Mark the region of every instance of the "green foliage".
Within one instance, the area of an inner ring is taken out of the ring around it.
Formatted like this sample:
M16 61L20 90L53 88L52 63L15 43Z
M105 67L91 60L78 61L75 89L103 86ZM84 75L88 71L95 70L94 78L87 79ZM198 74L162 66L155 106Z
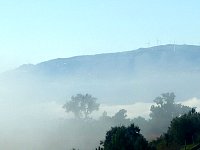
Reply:
M156 148L156 150L178 150L182 147L176 143L170 143L168 138L167 135L168 134L163 134L165 135L161 135L160 137L155 140L153 140L150 144L154 145Z
M103 141L104 150L149 150L151 149L148 144L148 143L144 137L140 134L140 130L139 127L138 127L133 124L131 124L131 125L127 127L123 126L118 127L114 127L106 133L106 137L104 143Z
M182 149L180 148L185 149L185 145L187 150L188 149L189 150L190 149L200 142L200 113L197 113L194 108L188 113L183 115L175 118L172 120L169 128L166 134L161 135L158 139L152 142L157 148L157 150L173 150Z
M192 148L196 146L196 144L190 144L188 145L185 146L187 147L183 146L182 147L180 150L194 150Z
M188 112L193 108L190 108L190 107L175 103L175 94L173 93L163 93L162 95L154 99L155 104L151 106L150 113L150 119L148 120L140 116L131 120L127 118L127 114L126 116L127 111L123 109L118 112L113 116L112 117L108 116L106 112L105 111L101 117L100 116L100 121L104 122L109 126L122 126L120 125L128 126L132 123L133 123L140 127L141 131L142 134L149 140L155 139L155 138L159 137L162 133L167 132L167 130L173 118L180 116Z
M83 115L85 119L88 118L89 114L90 114L94 111L99 109L99 105L100 104L96 103L96 98L91 96L90 94L84 94L86 95L78 94L76 96L72 96L71 99L71 101L67 102L63 107L66 111L67 112L73 112L76 118L81 118Z
M158 150L179 150L183 144L187 143L188 144L194 143L200 141L200 115L192 108L175 103L175 93L165 93L158 97L154 99L155 104L151 108L150 119L148 120L142 117L139 117L132 119L127 118L127 111L124 109L119 110L114 116L108 116L105 111L99 119L99 120L88 119L83 121L84 120L74 119L78 123L74 123L80 126L81 123L80 131L78 133L83 132L82 136L85 138L86 133L88 136L87 141L92 141L95 136L98 142L106 134L105 139L97 149L98 150L152 150L156 148ZM95 98L88 94L84 95L79 94L72 97L70 101L63 106L67 112L73 112L78 119L82 117L87 118L90 113L95 110L98 110L99 104L96 103L96 98ZM151 141L151 140L156 138L159 137L159 138L150 143L147 142L146 138ZM107 131L111 126L115 126L111 130ZM140 129L137 127L139 125ZM143 134L145 138L142 135Z
M187 114L183 115L180 117L176 117L176 118L172 120L170 127L168 131L168 133L171 139L171 141L178 143L182 145L187 144L193 144L191 143L199 142L200 138L200 113L198 113L193 109Z

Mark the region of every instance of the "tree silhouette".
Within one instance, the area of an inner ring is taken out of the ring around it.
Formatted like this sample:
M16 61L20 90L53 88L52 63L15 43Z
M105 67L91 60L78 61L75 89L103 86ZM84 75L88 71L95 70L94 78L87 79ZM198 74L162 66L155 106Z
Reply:
M194 110L196 109L192 109L189 113L181 116L182 117L177 117L173 119L170 126L168 132L169 137L170 135L171 141L172 141L176 142L183 145L183 144L188 143L186 144L191 144L197 141L198 143L200 139L200 113L198 113Z
M172 91L172 93L163 93L162 95L154 99L155 105L152 105L150 111L151 111L150 114L151 119L149 121L151 128L152 126L152 131L158 135L162 133L167 131L169 125L173 118L177 117L189 112L191 109L190 107L175 103L175 95Z
M127 119L127 110L123 109L119 110L111 119L112 123L114 126L124 125L127 126L125 125L130 125L130 119Z
M97 103L96 102L97 99L89 94L84 94L86 95L80 94L75 95L77 96L72 96L70 101L63 105L63 108L67 111L65 112L70 112L74 113L75 117L78 118L84 117L85 119L89 118L89 114L90 114L94 111L99 109L99 104Z
M148 144L148 143L144 137L140 134L140 130L139 127L138 127L133 124L129 125L131 126L126 127L124 126L114 127L106 133L105 141L103 141L102 145L103 143L104 150L149 150L151 149Z

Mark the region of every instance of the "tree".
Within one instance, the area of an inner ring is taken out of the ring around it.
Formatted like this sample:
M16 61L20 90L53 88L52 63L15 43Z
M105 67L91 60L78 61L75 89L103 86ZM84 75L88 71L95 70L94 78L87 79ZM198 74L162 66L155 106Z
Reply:
M128 110L122 109L118 111L111 119L112 123L114 126L125 125L130 125L130 119L127 119L127 113L126 115L127 111Z
M86 95L80 94L75 95L77 96L72 96L70 101L63 105L63 108L67 111L65 112L70 112L74 113L75 117L78 118L84 117L85 119L89 118L89 116L92 112L96 110L96 112L99 108L99 104L97 103L96 102L97 99L89 94L84 94Z
M187 144L191 144L195 142L199 142L200 138L200 113L198 113L194 110L196 109L192 109L189 113L181 116L182 117L177 117L173 119L167 133L168 133L169 137L170 135L171 141L172 141L182 145L186 143Z
M105 141L102 142L104 149L105 150L149 150L151 149L148 144L148 143L144 137L140 134L140 130L139 127L138 127L133 124L131 124L131 125L127 127L123 126L118 127L114 127L106 133Z
M105 124L110 126L112 123L112 117L108 116L106 111L105 110L102 114L102 117L101 115L99 119L100 121L101 122Z
M149 124L148 125L149 121L150 120L146 120L144 117L138 116L138 117L133 119L132 121L131 119L131 122L140 127L141 131L142 134L146 137L150 136L148 135L149 133L148 134Z
M172 120L167 132L167 133L162 134L157 140L152 141L152 145L153 143L157 148L159 150L174 150L181 149L182 146L183 148L183 144L186 149L187 147L186 145L194 144L199 144L200 140L200 113L197 113L193 107L189 112L189 113L183 115L175 118ZM196 146L198 147L195 148L193 147L194 150L198 149L199 147L198 148L199 145Z
M154 99L155 105L152 105L150 111L151 111L150 116L151 117L150 121L150 125L152 128L152 132L155 133L155 136L159 136L162 133L167 131L169 125L173 118L177 117L189 112L191 109L190 107L181 105L182 104L176 104L175 101L175 95L172 91L172 93L164 93L160 96Z

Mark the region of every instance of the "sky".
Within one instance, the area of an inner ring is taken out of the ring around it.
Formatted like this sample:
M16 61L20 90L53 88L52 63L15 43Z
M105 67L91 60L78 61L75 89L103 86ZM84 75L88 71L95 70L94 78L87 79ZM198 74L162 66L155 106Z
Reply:
M172 43L181 44L187 44L200 45L200 0L123 0L39 0L0 0L0 73L17 67L23 64L36 64L40 62L56 58L62 58L80 55L86 55L124 51L133 50L142 47L147 47Z

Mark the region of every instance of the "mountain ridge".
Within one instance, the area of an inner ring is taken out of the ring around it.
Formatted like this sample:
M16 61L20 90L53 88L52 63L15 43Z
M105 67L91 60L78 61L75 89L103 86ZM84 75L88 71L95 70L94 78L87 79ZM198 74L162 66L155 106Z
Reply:
M112 67L113 70L116 69L124 71L131 70L136 66L142 66L146 65L145 69L153 69L147 67L160 65L164 67L169 67L173 68L173 63L179 63L177 62L183 63L184 60L189 60L187 64L188 66L190 59L195 59L190 62L198 61L194 63L200 63L200 53L196 57L194 54L197 50L193 48L197 48L200 52L200 46L182 45L176 45L168 44L170 45L165 45L152 47L148 48L142 48L135 50L123 52L112 53L108 53L92 55L88 55L78 56L67 58L60 58L54 59L39 63L35 65L28 65L22 66L17 69L18 70L26 71L26 67L30 70L32 69L36 71L40 71L44 73L46 70L46 75L50 74L56 71L61 74L66 74L74 72L81 70L83 72L87 72L96 71L95 68L96 67L107 69L108 72ZM186 48L191 49L192 46L194 52L188 52ZM171 60L167 62L166 59ZM108 69L109 64L111 67ZM183 64L179 64L180 67ZM187 55L184 55L185 52ZM191 54L192 53L192 55L188 55Z
M65 60L78 59L82 57L93 57L98 56L111 55L115 54L128 53L136 52L141 51L141 52L147 50L147 49L150 50L158 50L157 48L165 47L167 46L172 47L176 46L174 47L179 46L177 47L182 46L180 47L185 46L200 47L200 46L196 45L191 45L185 44L181 45L173 44L167 44L165 45L161 45L149 47L143 48L139 48L134 50L124 51L117 52L107 53L92 54L90 55L81 55L69 57L57 58L44 61L40 62L36 64L23 64L18 67L19 68L23 67L25 65L33 65L33 66L42 64L43 63L48 63L50 61ZM159 50L161 50L160 48Z
M64 99L65 95L70 96L79 93L90 93L101 99L102 102L113 102L126 103L140 101L149 101L164 92L173 92L177 93L178 99L183 100L193 97L200 97L200 50L200 46L186 45L177 45L169 44L147 48L141 48L136 50L114 53L78 56L69 58L59 58L39 63L35 65L28 65L22 66L13 71L8 72L5 76L5 84L9 90L15 87L20 91L17 94L21 93L22 96L25 88L27 91L27 99L31 94L34 99L36 99L34 93L40 93L40 98L38 95L37 99L46 97L46 99ZM10 92L8 95L12 95Z

